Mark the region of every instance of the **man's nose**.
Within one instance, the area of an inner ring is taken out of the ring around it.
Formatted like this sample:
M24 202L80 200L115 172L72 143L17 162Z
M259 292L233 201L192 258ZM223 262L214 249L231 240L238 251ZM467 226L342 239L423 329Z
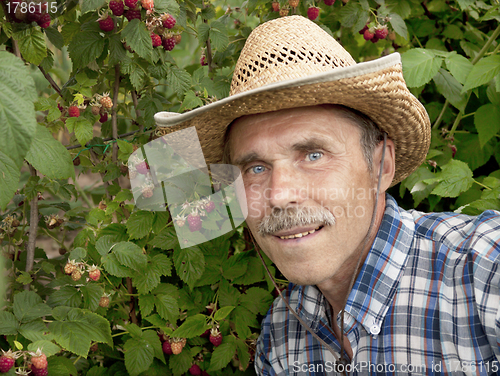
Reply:
M298 171L292 166L273 166L270 189L270 196L269 198L271 207L286 207L292 205L300 205L307 197L307 187L303 185L303 180Z

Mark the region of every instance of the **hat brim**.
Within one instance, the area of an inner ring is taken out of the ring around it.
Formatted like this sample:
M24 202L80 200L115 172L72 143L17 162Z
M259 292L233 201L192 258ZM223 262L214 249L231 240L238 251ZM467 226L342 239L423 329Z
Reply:
M430 120L424 107L408 89L403 78L400 55L395 53L382 58L297 79L277 82L231 96L183 114L177 114L169 112L158 112L154 117L158 127L168 127L169 132L195 126L207 164L220 163L224 147L224 136L227 128L232 121L242 116L298 107L313 106L323 104L338 104L360 111L373 120L381 130L386 132L395 145L395 174L392 185L396 184L412 173L425 159L430 143Z

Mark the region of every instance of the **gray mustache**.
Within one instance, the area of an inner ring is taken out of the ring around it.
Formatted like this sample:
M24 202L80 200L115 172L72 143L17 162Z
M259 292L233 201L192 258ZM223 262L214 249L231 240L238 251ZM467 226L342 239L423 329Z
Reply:
M295 227L315 224L318 225L331 225L335 224L335 219L334 215L323 207L300 207L302 208L292 207L282 208L274 207L270 215L264 217L258 225L258 234L262 236L274 234L279 231L290 229Z

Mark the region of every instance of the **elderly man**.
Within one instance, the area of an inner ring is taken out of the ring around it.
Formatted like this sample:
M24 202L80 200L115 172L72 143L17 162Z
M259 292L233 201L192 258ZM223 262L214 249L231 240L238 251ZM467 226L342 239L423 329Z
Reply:
M428 214L401 209L385 191L406 177L423 162L430 143L430 123L424 107L405 87L398 54L358 65L337 42L315 24L302 17L292 16L268 22L255 29L248 39L235 70L230 97L186 114L168 118L156 117L159 125L181 128L196 126L206 159L214 163L223 159L241 168L248 208L247 224L257 244L291 282L284 294L275 301L264 320L257 347L256 370L260 375L405 374L496 375L500 355L499 232L500 221L496 213L486 212L477 218L454 214Z

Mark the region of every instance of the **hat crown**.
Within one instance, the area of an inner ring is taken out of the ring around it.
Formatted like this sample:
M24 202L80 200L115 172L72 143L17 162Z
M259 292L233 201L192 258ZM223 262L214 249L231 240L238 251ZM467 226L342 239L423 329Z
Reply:
M262 24L253 30L247 40L236 65L231 84L230 96L276 82L300 78L323 72L328 72L334 69L355 65L356 63L349 53L330 35L313 22L303 16L290 16L276 19Z

